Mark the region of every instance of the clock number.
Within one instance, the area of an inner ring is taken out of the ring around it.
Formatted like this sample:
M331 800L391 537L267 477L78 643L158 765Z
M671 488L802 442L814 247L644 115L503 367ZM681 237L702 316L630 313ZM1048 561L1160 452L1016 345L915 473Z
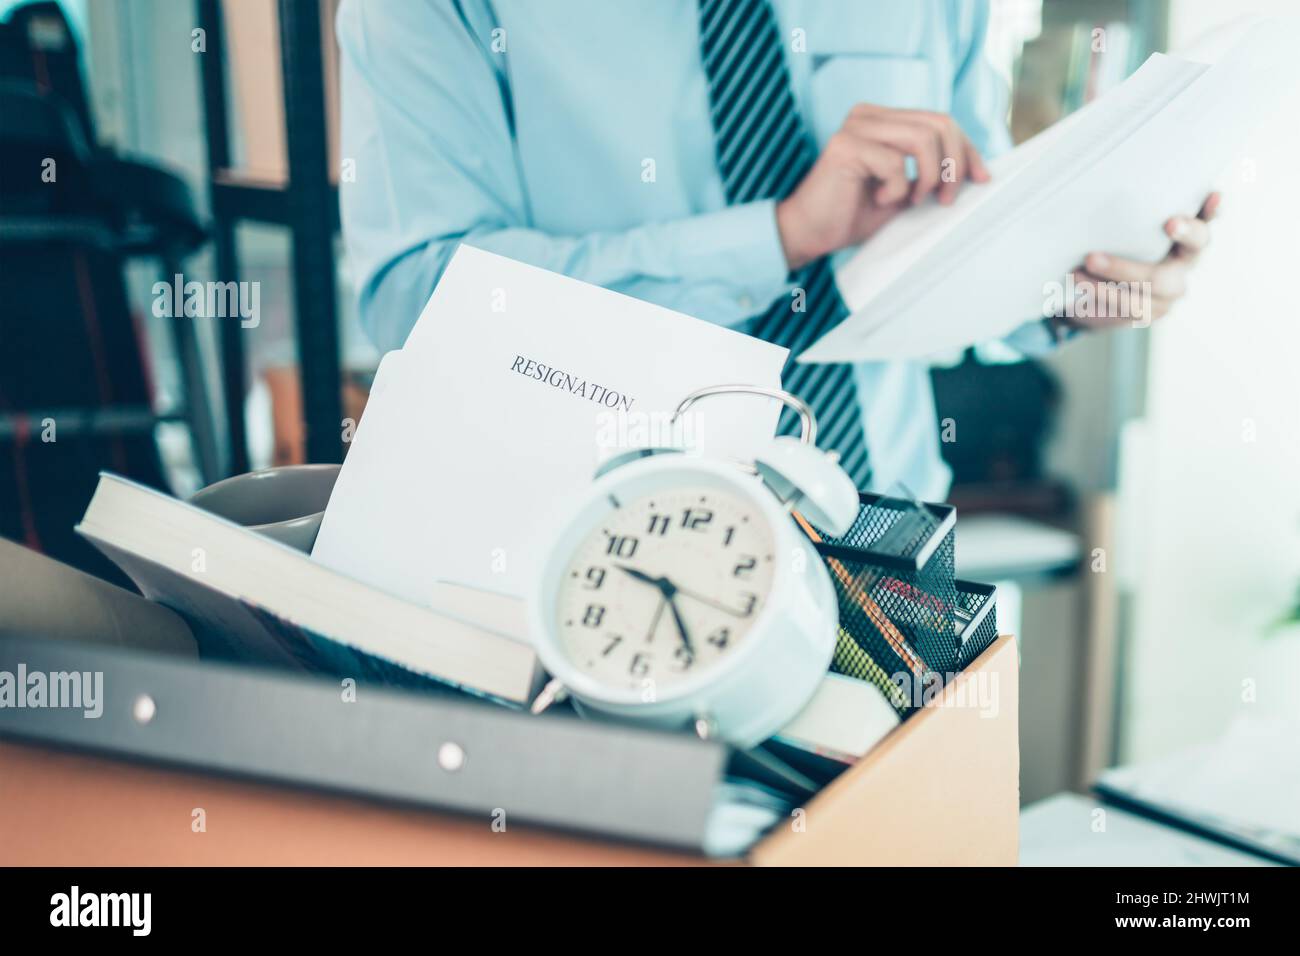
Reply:
M593 566L587 569L585 577L589 584L584 586L589 590L598 590L603 584L606 573L605 569Z
M730 630L724 627L711 634L706 638L707 642L721 649L725 648L728 644L730 636Z
M693 653L684 646L679 646L674 653L674 657L680 665L677 669L680 671L687 671L693 664L695 659Z
M746 575L755 568L757 564L757 560L755 556L745 556L735 567L733 571L733 577L741 577Z
M745 591L742 595L746 600L744 605L740 612L742 616L749 616L753 611L758 601L758 595Z
M639 677L645 676L649 671L649 659L644 655L639 653L633 656L629 666L629 673L634 676Z
M611 535L606 550L607 554L626 559L630 559L635 555L639 541L635 536L617 536Z
M724 547L728 547L731 543L734 537L735 530L736 530L735 526L728 526L725 530L723 544Z
M623 638L620 636L610 636L610 643L605 648L602 653L602 656L608 657L613 650L622 642Z
M598 605L590 604L587 607L582 620L583 625L589 628L595 628L599 627L603 618L606 608Z
M661 514L651 514L647 533L652 534L666 535L670 524L670 516Z
M706 530L714 515L711 510L686 508L683 513L682 527L691 530Z

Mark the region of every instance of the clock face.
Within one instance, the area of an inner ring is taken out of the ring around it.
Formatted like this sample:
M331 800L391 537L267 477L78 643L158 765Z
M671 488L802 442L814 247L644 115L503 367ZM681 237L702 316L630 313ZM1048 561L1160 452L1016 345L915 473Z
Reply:
M559 640L570 663L607 687L642 691L644 700L654 700L661 690L711 668L743 643L764 606L772 584L775 558L773 531L760 507L740 495L713 487L673 489L628 500L610 495L609 510L579 545L561 581L557 606Z

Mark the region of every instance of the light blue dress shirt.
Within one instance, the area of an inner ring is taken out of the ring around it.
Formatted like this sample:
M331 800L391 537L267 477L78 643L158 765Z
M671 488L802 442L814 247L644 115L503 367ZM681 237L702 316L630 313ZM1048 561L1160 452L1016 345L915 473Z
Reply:
M363 325L381 350L400 348L458 243L468 243L724 325L739 327L790 288L771 199L728 208L718 170L699 45L696 0L344 0L336 23L342 58L342 159L354 165L340 187L343 227ZM1003 86L981 55L988 11L984 0L910 0L906 4L853 0L774 0L796 98L811 133L823 146L856 102L949 112L986 157L1009 148ZM938 429L928 368L916 362L860 363L856 371L875 489L884 491L902 480L919 498L945 498L951 474L939 455ZM1021 351L1040 351L1051 339L1038 322L1011 337Z

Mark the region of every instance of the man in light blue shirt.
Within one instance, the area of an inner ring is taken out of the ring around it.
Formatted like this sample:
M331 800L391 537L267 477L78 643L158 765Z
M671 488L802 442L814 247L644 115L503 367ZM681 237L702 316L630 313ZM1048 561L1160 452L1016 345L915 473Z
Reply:
M793 103L820 156L789 195L738 202L719 168L718 103L729 90L704 68L700 41L732 0L345 0L336 25L342 54L342 156L356 165L340 189L344 232L358 290L362 323L381 350L400 348L458 243L464 242L729 326L750 330L754 318L790 292L798 268L856 245L887 219L917 201L950 202L962 181L986 177L981 159L1009 148L1004 89L981 55L988 13L984 0L919 0L905 4L834 0L770 0ZM900 480L922 499L942 500L951 477L941 458L928 369L917 362L882 362L852 367L874 489L887 490ZM1157 314L1181 293L1183 274L1204 242L1218 197L1209 198L1199 217L1175 216L1164 225L1176 244L1167 260L1152 265L1090 255L1082 279L1151 281ZM1023 352L1043 351L1065 331L1061 324L1033 319L1008 339ZM720 54L737 61L737 74L762 55L738 43ZM1076 323L1095 328L1123 321L1104 317Z

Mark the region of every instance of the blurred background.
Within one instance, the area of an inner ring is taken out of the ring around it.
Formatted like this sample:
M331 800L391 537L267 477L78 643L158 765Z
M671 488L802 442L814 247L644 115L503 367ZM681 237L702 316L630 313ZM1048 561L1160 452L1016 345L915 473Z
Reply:
M116 574L70 533L104 467L184 495L220 477L273 464L342 460L344 429L360 417L378 356L360 333L338 230L337 52L331 27L337 0L0 0L0 534L116 580ZM1259 132L1221 179L1225 198L1214 241L1173 319L1151 330L1082 338L1041 363L987 348L948 358L932 371L940 417L958 421L960 440L943 446L955 474L960 576L999 583L999 627L1022 638L1022 795L1025 801L1087 787L1103 767L1155 757L1212 738L1243 714L1300 712L1300 381L1300 328L1286 284L1296 270L1300 125L1289 119ZM1287 12L1283 0L993 0L988 54L1013 90L1009 122L1021 142L1124 79L1153 51L1179 50L1241 14ZM182 272L186 280L256 282L260 291L259 321L172 318L155 286ZM29 171L51 157L61 188L33 188ZM59 441L42 440L53 421Z

